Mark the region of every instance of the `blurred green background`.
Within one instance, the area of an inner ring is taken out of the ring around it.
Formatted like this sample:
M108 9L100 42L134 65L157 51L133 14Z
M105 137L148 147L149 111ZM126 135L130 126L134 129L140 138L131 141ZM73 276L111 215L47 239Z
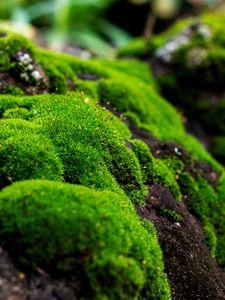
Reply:
M179 16L197 14L202 10L207 9L221 9L224 4L224 0L45 0L0 0L0 11L1 27L6 27L18 32L33 36L36 31L41 38L42 42L51 47L60 49L67 45L74 45L88 49L97 55L104 56L110 56L114 48L122 46L125 44L134 36L145 34L149 36L156 31L163 30L169 25Z

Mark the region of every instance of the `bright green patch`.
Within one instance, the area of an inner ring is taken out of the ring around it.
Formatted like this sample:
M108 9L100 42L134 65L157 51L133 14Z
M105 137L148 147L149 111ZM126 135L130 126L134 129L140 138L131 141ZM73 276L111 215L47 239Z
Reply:
M148 224L148 232L143 228L128 198L108 191L97 192L81 186L58 183L47 181L24 181L4 189L0 194L0 236L4 246L8 248L11 252L15 251L20 262L28 267L41 267L51 272L73 272L81 280L86 278L86 299L155 299L166 300L170 299L170 295L168 283L163 271L162 253L158 245L155 231L152 225Z

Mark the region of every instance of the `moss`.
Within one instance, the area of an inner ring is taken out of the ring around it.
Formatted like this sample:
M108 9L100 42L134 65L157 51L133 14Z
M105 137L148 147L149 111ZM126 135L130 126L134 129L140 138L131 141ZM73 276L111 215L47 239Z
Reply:
M85 299L124 299L124 297L132 299L171 299L167 280L163 272L162 254L157 242L155 231L153 227L147 232L142 226L135 213L134 209L127 198L111 192L95 192L85 187L47 181L36 181L20 182L3 190L0 194L0 235L3 243L11 252L16 252L21 263L29 268L38 266L47 270L74 273L79 276L87 277ZM14 235L18 238L13 239Z
M177 200L187 195L189 210L198 217L203 224L206 235L206 241L219 261L225 261L225 254L223 250L225 227L221 218L225 196L223 189L225 185L222 179L214 190L198 171L194 169L195 179L180 156L176 160L172 154L165 159L158 159L154 157L145 143L134 139L126 124L133 122L138 128L146 130L160 140L177 142L190 152L192 169L197 159L207 163L221 173L224 179L224 168L212 158L198 141L186 133L180 116L175 108L158 95L153 82L149 79L145 69L143 76L141 76L134 62L131 74L128 78L127 62L85 61L66 55L38 49L32 46L30 50L36 63L41 65L49 80L47 90L56 94L14 97L7 95L0 97L0 116L5 118L0 121L4 128L1 132L1 150L8 157L2 162L5 178L13 177L13 181L17 180L43 178L54 180L63 180L71 184L80 184L92 189L90 196L89 206L83 208L83 213L88 216L90 203L98 205L103 221L99 222L104 226L104 214L112 208L108 205L105 211L101 210L106 199L102 202L95 201L102 194L111 192L119 199L128 199L135 204L144 204L148 183L158 183L167 188ZM152 285L150 277L146 280L137 264L130 260L130 256L122 257L107 252L100 260L94 255L93 263L84 270L91 285L100 299L120 298L126 288L133 296L134 290L141 293L140 299L157 299L162 282L158 281L158 285ZM109 283L114 282L122 292L114 291L110 295L98 284L105 278L106 270L110 270ZM75 262L70 256L65 262L59 262L57 268L65 270ZM124 287L119 274L124 274L128 282L133 282L131 291L127 283ZM28 248L24 247L20 261L28 261ZM9 225L20 220L11 218L4 219ZM138 245L135 245L134 257L140 257ZM10 245L10 234L4 234L5 241ZM152 225L143 224L152 233ZM155 247L147 235L145 241ZM128 247L129 242L123 242L123 247ZM124 222L122 212L118 219ZM63 212L63 199L59 211ZM50 188L53 183L47 182L46 186ZM82 79L82 74L88 74L87 78ZM35 169L30 167L35 161ZM152 287L151 291L147 292L147 287ZM22 236L26 239L26 230ZM164 299L163 293L158 299ZM71 93L70 88L76 91ZM34 181L30 185L36 185ZM23 188L21 182L21 194ZM115 114L110 113L107 108Z
M145 52L145 57L152 57L158 67L161 71L156 74L161 91L170 101L176 105L182 106L185 110L185 114L191 122L193 121L199 123L209 137L210 141L210 150L215 156L219 160L224 163L224 151L221 143L222 139L217 137L225 137L224 116L224 98L223 94L224 82L225 49L224 51L225 40L223 36L225 16L217 13L210 14L206 13L196 18L189 18L180 20L171 27L167 31L153 37L147 43L139 42L140 47L133 51L136 42L132 43L119 51L119 56L129 56L133 53L133 57L141 57L142 52ZM175 68L176 72L172 72Z
M146 45L145 41L141 38L134 38L129 44L124 46L118 50L118 57L125 57L123 56L130 57L143 57L147 55L148 53L148 49L146 49Z
M20 118L25 120L29 120L32 116L32 113L28 110L24 108L21 108L17 107L15 108L14 108L6 110L3 116L3 118L13 118L15 119Z
M54 96L54 99L47 97L37 105L37 117L40 113L41 118L38 117L36 121L41 124L46 135L53 140L54 145L59 149L59 153L65 168L65 180L72 183L79 183L84 184L83 180L90 180L96 184L92 186L100 189L100 184L111 190L118 185L113 184L112 178L115 178L118 183L128 194L132 198L137 201L146 194L143 182L141 171L137 159L133 153L126 145L124 139L111 120L115 118L112 114L101 108L90 103L85 103L82 98L70 96L62 98ZM114 122L118 127L118 122Z
M136 60L132 59L129 59L125 60L105 61L101 62L103 66L109 67L115 70L117 70L123 73L124 73L130 77L132 76L133 77L141 79L144 82L152 85L156 90L158 89L156 81L154 78L152 73L148 66L143 62Z
M215 253L224 246L223 245L220 240L221 237L217 230L217 219L215 216L219 211L219 206L220 197L208 184L201 176L196 181L188 172L183 172L179 178L179 184L181 188L181 191L185 197L188 205L189 210L202 222L205 236L205 241L210 249L212 256L216 256L218 261L221 261L221 256Z
M215 225L212 225L212 223L205 221L204 224L203 228L205 236L205 242L208 246L211 252L211 254L214 258L217 257L217 260L220 261L220 256L216 253L218 250L218 246L217 248L218 242L218 240L215 228ZM219 245L221 246L220 242Z
M54 147L48 139L34 130L34 128L27 122L20 120L13 119L13 120L0 121L1 132L0 139L1 146L0 149L0 188L12 182L24 179L34 178L35 179L42 178L54 180L62 180L63 169L61 161L58 157Z
M0 70L3 71L7 71L14 68L16 64L14 58L17 52L26 50L31 54L33 54L33 44L27 39L23 37L13 33L8 32L5 36L0 38L0 47L1 51L0 66Z
M35 110L32 110L33 105L36 101L34 97L16 97L8 95L1 95L0 100L0 117L3 117L7 110L16 109L16 110L20 108L25 109L34 114L36 113ZM9 113L10 115L12 114L10 113Z
M155 84L147 72L146 68L142 65L141 69L145 75L140 76L140 71L137 71L137 62L131 63L131 75L127 76L126 69L127 62L116 62L116 63L104 61L86 61L63 54L58 54L51 51L37 48L28 41L27 44L31 46L26 48L34 60L34 62L42 67L49 80L47 89L51 92L58 93L65 93L69 91L71 87L78 92L85 93L85 97L89 98L93 97L96 102L101 102L112 107L129 118L136 121L136 125L149 131L158 138L165 140L173 140L183 145L193 154L197 157L215 166L216 164L198 143L193 144L193 138L186 135L181 118L172 106L159 96L155 90ZM99 80L80 80L79 74L90 74L97 77ZM8 38L16 43L19 38L8 32ZM150 86L146 83L146 79L151 82ZM23 38L21 44L25 43Z
M134 153L135 153L139 160L139 162L142 168L142 171L144 179L147 184L158 183L168 188L172 194L177 200L181 200L181 195L179 187L176 181L176 176L167 168L166 164L164 164L163 160L155 159L151 153L148 147L145 143L140 140L131 140L131 145L132 143Z
M124 124L110 113L95 104L91 101L87 103L85 101L86 97L74 94L62 97L60 96L51 96L45 95L37 97L26 97L23 106L22 99L14 98L16 102L20 104L19 112L23 112L28 103L32 105L28 111L31 115L29 124L38 124L40 129L40 141L38 144L42 143L41 139L48 140L53 144L59 158L62 162L64 171L64 180L71 183L79 183L97 189L106 189L118 191L124 190L133 200L138 202L143 201L147 191L144 185L141 171L138 160L132 151L125 143L125 139L130 137L130 132ZM10 109L10 103L13 108L15 104L10 98L8 106L4 97L2 108L7 108L3 115L9 116L13 110L14 114L16 108ZM3 121L9 124L14 123L14 119ZM24 177L24 179L33 178L31 173L29 177ZM26 136L31 133L20 132ZM16 135L18 130L11 134ZM38 136L34 141L37 143ZM43 158L39 157L40 162ZM26 138L24 136L24 144ZM4 138L6 143L6 136Z
M25 94L24 93L22 89L18 87L16 87L12 85L8 85L2 92L4 94L8 94L17 96L21 96Z
M182 220L182 216L178 213L170 209L163 207L161 208L160 209L159 214L162 216L164 216L170 219L175 222L177 221L181 221Z
M213 155L218 158L218 159L224 163L225 161L225 136L221 135L223 136L217 136L214 138L212 150Z

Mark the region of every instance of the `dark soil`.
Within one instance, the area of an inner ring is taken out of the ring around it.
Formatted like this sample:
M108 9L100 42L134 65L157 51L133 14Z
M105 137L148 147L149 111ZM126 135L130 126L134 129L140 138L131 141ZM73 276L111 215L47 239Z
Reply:
M21 89L25 94L30 95L46 93L47 91L48 90L44 88L40 88L33 84L27 84L23 82L13 74L13 70L12 72L1 72L0 75L0 93L3 94L10 94L9 88L14 87Z
M147 204L143 207L136 207L137 212L141 218L151 220L156 227L159 241L164 255L165 269L172 288L172 295L174 300L206 300L204 299L214 300L225 299L225 275L211 255L209 250L204 242L204 236L201 224L193 215L189 213L184 201L178 203L167 189L157 184L149 186L149 195L147 198ZM174 210L182 216L182 220L176 221L170 217L162 216L160 212L162 207Z
M79 73L77 77L82 80L89 81L96 81L102 79L101 77L94 74L84 73Z
M51 276L40 269L37 269L35 273L31 274L25 274L15 267L15 265L6 251L0 248L0 299L3 300L75 300L79 299L77 296L77 292L79 289L76 281L71 280L59 279L53 279Z

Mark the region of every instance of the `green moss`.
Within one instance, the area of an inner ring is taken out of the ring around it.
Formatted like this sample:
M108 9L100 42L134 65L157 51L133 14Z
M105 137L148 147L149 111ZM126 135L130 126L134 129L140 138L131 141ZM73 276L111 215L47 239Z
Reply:
M163 207L161 208L160 209L159 214L162 216L164 216L170 219L172 219L172 221L177 222L175 221L180 221L182 220L182 216L178 213L170 209L168 209L164 207Z
M221 246L221 243L219 243L218 242L217 234L215 229L215 225L214 225L206 220L204 223L203 230L204 230L205 238L205 242L208 246L211 252L211 254L214 258L217 257L217 260L220 261L221 254L220 257L217 252L218 252L218 249L222 247ZM217 247L218 243L219 245L221 247Z
M82 208L82 216L89 217L89 210L96 205L96 214L99 208L99 226L104 236L99 240L102 244L106 235L104 217L111 213L111 205L118 209L118 205L114 205L114 197L119 198L118 202L127 199L126 206L131 207L130 201L139 205L144 203L147 192L146 185L157 183L167 188L177 200L187 195L189 210L197 216L203 225L208 245L219 261L225 261L225 254L223 250L225 226L221 220L224 211L223 204L225 198L224 183L222 179L214 190L198 171L194 169L195 178L189 173L181 157L176 157L172 154L165 159L155 159L145 143L133 139L132 135L127 126L121 121L133 122L138 128L145 129L160 140L177 142L191 153L190 165L193 169L195 160L207 162L224 176L224 169L212 158L198 141L185 132L181 117L172 105L159 96L143 64L140 70L144 70L142 76L135 61L132 66L131 75L128 75L128 62L85 61L66 55L38 49L33 46L29 48L36 63L40 64L49 78L47 90L56 94L14 97L9 95L0 97L1 132L0 137L1 150L4 158L0 169L6 179L10 177L13 181L17 180L46 178L52 180L62 180L72 184L68 188L73 195L70 189L80 189L75 184L83 185L93 189L88 192L88 204ZM145 243L149 243L140 248L138 243L132 233L133 227L126 227L127 240L121 235L122 246L131 249L120 256L117 251L96 252L91 263L83 268L91 287L95 291L97 299L137 298L136 292L141 294L140 299L168 299L160 289L166 285L155 277L157 262L161 254L155 254L154 271L143 271L139 264L134 261L152 253L149 247L159 247L156 241L151 239L154 235L152 226L146 221L143 226L150 232L138 237ZM19 183L3 191L9 195L9 207L2 206L2 210L7 217L2 218L2 228L12 228L4 233L4 241L10 246L11 230L19 225L23 237L17 242L26 243L30 238L29 227L22 224L21 218L13 218L11 214L23 213L18 200L12 197L12 208L15 200L18 206L11 212L11 197L15 188L20 187L18 197L24 198L25 184ZM53 194L52 198L43 200L50 209L49 203L53 203L53 211L57 210L59 222L67 230L63 217L74 206L63 207L68 192L61 196L58 211L56 207L58 198L55 193L61 188L61 184L47 182L43 187L45 195ZM46 260L50 266L54 260L56 269L67 271L76 261L72 255L63 261L57 261L52 245L61 238L53 234ZM108 226L117 232L117 225L122 228L126 218L123 220L124 212L117 216L117 212L112 209L112 220ZM27 264L31 254L36 256L31 244L28 248L24 247L19 260ZM91 235L83 233L81 225L81 242L86 238L85 245L91 244L89 239L96 238L95 231L91 230ZM43 214L37 210L37 219L29 221L35 229L40 220L51 223L51 219L42 219ZM73 236L68 248L76 255ZM100 285L109 269L109 279L104 286ZM91 75L93 80L82 80L82 74ZM78 226L71 217L67 226ZM36 184L33 180L27 188L31 189ZM115 282L115 289L108 288L111 282ZM41 265L46 258L40 255ZM111 249L111 239L107 245L107 249ZM138 224L137 217L132 213L136 221L134 228ZM115 115L105 109L110 108ZM30 197L29 206L33 209ZM157 284L151 284L153 278ZM101 198L100 194L109 196ZM71 85L75 92L70 91ZM45 233L46 240L50 237ZM112 248L116 247L117 239ZM2 187L7 183L2 182ZM34 262L39 262L37 257ZM58 247L64 247L63 243Z
M4 94L8 94L17 96L21 96L25 94L24 93L22 89L18 87L15 87L11 85L9 85L1 92Z
M179 177L179 184L181 188L181 191L185 197L188 205L189 210L202 222L205 236L205 241L210 249L212 256L216 256L219 261L221 256L215 253L224 246L223 245L220 240L221 237L217 230L217 220L215 216L219 211L219 203L220 197L209 185L203 178L198 176L198 178L196 181L188 172L183 172ZM220 209L221 208L223 210L221 205Z
M216 136L214 139L212 150L213 155L219 159L221 160L219 161L225 162L225 136L221 135L223 136Z
M0 64L0 70L2 71L6 71L15 67L15 61L13 58L17 52L26 50L31 54L33 54L33 44L27 39L23 37L13 33L8 32L6 36L0 38L0 47L1 51Z
M33 126L32 126L27 122L20 120L13 119L11 120L0 120L0 126L1 130L0 141L1 146L0 149L0 185L1 189L3 186L15 181L32 178L36 179L40 178L54 180L62 180L63 169L62 164L51 142L44 136L35 131Z
M111 120L115 118L112 114L101 108L90 103L85 103L82 98L71 96L64 97L62 102L61 97L48 98L50 97L45 97L44 101L39 101L37 108L37 116L41 115L35 121L42 125L45 133L49 138L53 140L54 145L59 149L59 154L65 167L65 179L67 182L84 184L83 180L90 180L95 183L92 187L101 188L116 189L115 179L130 197L137 201L145 195L145 191L141 171L137 159L133 153L127 146L122 135L113 124ZM113 123L118 125L118 121Z
M3 113L3 118L17 118L15 119L20 118L25 120L29 120L32 116L32 113L28 110L25 108L21 108L18 107L14 108L6 110L4 114Z
M129 141L132 143L134 153L135 153L139 160L139 162L142 168L142 171L144 179L147 184L157 183L162 185L169 189L172 194L177 200L181 200L181 194L179 188L179 187L176 181L176 177L167 167L163 160L155 159L151 153L148 147L145 143L140 140L133 140Z
M153 57L158 64L161 72L157 74L158 83L162 91L169 99L174 104L181 106L185 109L185 113L189 120L197 122L204 128L212 142L210 150L220 161L224 163L224 153L222 139L225 135L224 104L223 94L225 69L225 51L224 49L225 41L223 33L225 27L224 23L225 19L224 15L215 13L211 14L207 13L197 17L180 20L165 32L152 37L147 43L139 42L139 47L135 48L136 41L127 46L119 51L119 56L125 56L142 57L142 53L145 52L145 57ZM188 145L183 145L188 148Z
M118 57L125 57L123 56L130 57L143 57L147 55L148 54L148 50L146 49L146 45L145 41L141 38L134 38L129 44L124 46L118 50Z
M49 78L48 91L56 93L65 93L69 91L71 82L77 92L84 92L86 97L90 99L93 97L96 102L101 102L112 107L132 120L136 120L136 125L147 130L160 139L167 140L173 140L183 145L197 157L214 165L216 164L199 144L195 143L193 148L193 139L186 134L180 117L172 106L159 96L155 90L155 84L148 72L143 64L140 68L142 75L138 72L137 62L131 63L131 75L127 75L128 62L94 61L86 61L63 54L58 54L48 50L38 49L32 44L30 47L26 47L36 63L40 64ZM97 76L98 80L80 80L79 74L89 74ZM8 33L8 39L17 41L19 37L15 38L14 34ZM150 82L150 85L145 83ZM24 43L22 38L22 44Z
M105 61L101 62L103 66L109 67L115 70L117 70L121 72L126 74L127 76L131 77L131 76L142 80L142 81L151 85L157 90L158 88L156 82L150 69L145 63L137 60L132 59L129 59L125 60Z
M53 144L59 158L62 162L64 171L64 180L71 183L78 183L101 190L106 189L118 191L124 190L130 196L133 201L142 202L147 192L143 182L142 174L138 160L133 152L126 144L125 139L130 138L130 133L126 126L117 118L110 113L99 106L95 105L93 101L85 102L86 97L75 94L71 94L63 97L45 95L37 97L26 97L23 104L22 99L14 98L14 99L20 106L16 111L16 108L9 109L10 105L14 108L13 98L10 98L8 105L6 98L3 98L3 115L9 116L13 112L24 112L25 107L31 104L31 108L27 111L31 113L30 122L25 123L19 122L21 124L39 125L40 138L40 142L37 143L38 136L33 143L41 144L48 140ZM25 144L26 137L30 132L27 133L25 127L21 133L25 135L24 142ZM13 119L3 121L9 124L16 124ZM15 131L11 134L16 136L18 133L15 127ZM34 178L31 173L29 177L25 177L22 179ZM1 136L5 139L4 144L9 136ZM38 160L42 160L41 155Z
M0 234L3 245L12 252L16 252L21 263L29 267L41 267L46 270L75 273L74 275L82 276L87 279L86 286L86 299L124 299L124 297L131 299L171 299L167 280L163 272L162 254L157 242L155 230L151 224L147 225L152 228L147 232L142 226L135 213L134 209L127 198L111 192L95 192L85 187L46 181L24 181L16 184L3 190L0 194ZM13 235L18 238L12 240Z

